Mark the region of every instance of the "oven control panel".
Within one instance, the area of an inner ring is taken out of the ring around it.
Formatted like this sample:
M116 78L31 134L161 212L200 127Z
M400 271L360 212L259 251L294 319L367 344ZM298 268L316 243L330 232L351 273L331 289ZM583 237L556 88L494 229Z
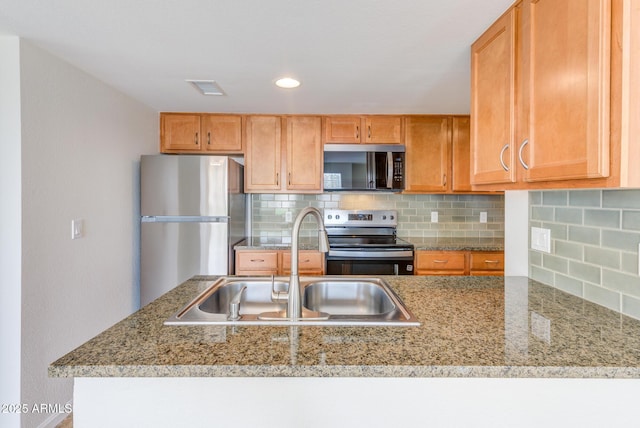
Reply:
M324 209L324 220L325 226L348 226L371 227L397 227L397 211L393 210L332 210Z

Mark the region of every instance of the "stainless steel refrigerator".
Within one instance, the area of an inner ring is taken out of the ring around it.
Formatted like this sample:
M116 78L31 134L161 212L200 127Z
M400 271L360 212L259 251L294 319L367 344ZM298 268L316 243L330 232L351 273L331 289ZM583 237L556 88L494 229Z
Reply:
M243 166L232 158L224 156L160 155L143 155L141 159L141 175L140 179L141 193L141 285L140 304L144 306L194 275L225 275L234 273L233 246L246 237L245 211L247 202L243 187Z

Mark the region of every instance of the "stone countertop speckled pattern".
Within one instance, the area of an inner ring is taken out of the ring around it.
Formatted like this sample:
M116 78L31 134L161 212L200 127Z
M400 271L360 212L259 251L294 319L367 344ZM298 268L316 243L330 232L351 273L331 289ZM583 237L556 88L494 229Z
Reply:
M291 250L291 237L250 237L234 245L234 250ZM299 244L301 250L318 250L318 237L300 237Z
M447 251L504 251L504 240L501 238L438 238L416 237L402 237L404 239L413 244L416 250Z
M48 374L53 377L289 377L509 377L640 378L640 322L527 278L401 276L385 278L421 322L421 327L371 327L165 326L163 322L211 284L216 277L194 277L51 364Z
M501 238L438 238L416 237L399 237L414 245L416 250L453 251L504 251L504 240ZM274 237L250 237L245 240L235 245L233 249L240 250L289 250L291 246L290 238ZM314 250L318 248L318 238L300 237L300 248L304 250L309 249Z

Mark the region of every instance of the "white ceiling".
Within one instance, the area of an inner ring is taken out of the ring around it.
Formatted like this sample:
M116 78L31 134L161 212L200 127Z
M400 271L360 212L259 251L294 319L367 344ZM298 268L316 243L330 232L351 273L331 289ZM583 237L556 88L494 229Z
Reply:
M184 111L258 113L469 113L469 65L470 45L514 0L108 0L0 0L0 33L17 35L45 49L159 111ZM227 96L202 96L185 79L216 80ZM284 90L274 86L273 81L284 75L294 76L303 82L297 90Z

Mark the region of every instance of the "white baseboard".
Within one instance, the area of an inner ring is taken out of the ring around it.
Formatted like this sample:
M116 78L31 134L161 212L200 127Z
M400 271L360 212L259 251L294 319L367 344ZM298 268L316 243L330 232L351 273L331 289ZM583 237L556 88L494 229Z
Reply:
M54 428L70 415L66 413L55 413L57 414L52 414L36 428ZM73 409L73 400L71 399L65 403L65 408L68 406Z

